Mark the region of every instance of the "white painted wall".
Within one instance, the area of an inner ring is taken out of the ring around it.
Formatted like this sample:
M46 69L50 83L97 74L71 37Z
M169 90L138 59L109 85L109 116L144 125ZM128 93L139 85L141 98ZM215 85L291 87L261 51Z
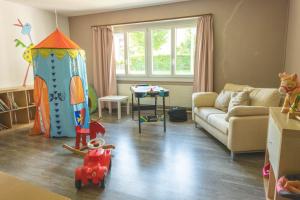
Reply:
M169 89L170 93L170 97L166 99L166 106L174 106L191 107L192 103L192 97L191 99L192 93L192 85L166 85L160 84L158 85L164 88ZM131 95L130 88L131 84L127 84L121 83L122 84L118 84L118 95L122 95L129 96L131 100ZM147 104L147 103L152 104L154 104L154 99L152 98L145 98L140 102ZM162 101L160 97L158 100L158 105L162 105Z
M286 56L285 71L289 72L290 73L298 73L299 76L300 74L300 59L299 55L300 49L300 1L298 0L290 0L289 19L288 28L287 45L286 52Z
M53 13L47 11L26 6L19 4L14 3L0 0L0 88L8 87L21 86L23 81L27 67L27 63L22 59L23 49L19 47L16 49L14 40L17 38L21 39L26 45L30 42L28 38L21 34L21 28L12 25L17 22L18 17L23 23L23 24L27 22L31 24L32 28L31 34L33 42L36 44L39 42L55 30L55 17ZM69 35L69 25L67 17L59 16L58 19L59 28L67 35ZM27 84L33 84L33 73L31 67L29 74Z

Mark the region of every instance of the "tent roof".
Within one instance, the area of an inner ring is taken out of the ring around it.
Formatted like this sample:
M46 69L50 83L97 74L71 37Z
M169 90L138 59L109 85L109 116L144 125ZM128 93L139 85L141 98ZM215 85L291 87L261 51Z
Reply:
M46 38L34 47L34 49L73 49L80 49L79 45L78 45L66 36L57 28L57 29Z

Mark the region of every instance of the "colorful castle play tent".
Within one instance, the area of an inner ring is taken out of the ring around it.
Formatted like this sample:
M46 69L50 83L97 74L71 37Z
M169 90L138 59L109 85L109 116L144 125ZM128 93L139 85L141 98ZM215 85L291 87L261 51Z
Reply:
M88 96L88 88L86 72L85 53L79 46L63 34L60 30L56 29L54 32L32 49L32 53L34 70L34 100L37 107L37 111L35 117L35 121L33 130L35 134L44 133L46 137L75 137L75 126L80 126L83 128L88 128L90 119L89 119Z

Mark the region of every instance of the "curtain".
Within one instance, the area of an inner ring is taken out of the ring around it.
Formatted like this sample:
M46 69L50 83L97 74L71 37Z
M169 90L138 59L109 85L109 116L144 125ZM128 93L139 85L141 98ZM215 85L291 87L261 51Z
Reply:
M213 42L214 44L213 37L213 17L210 15L206 15L198 18L196 38L195 62L194 65L194 79L193 92L202 92L213 91Z
M116 69L114 49L113 36L113 31L111 26L101 26L97 27L92 27L93 51L93 79L94 87L99 97L107 96L112 95L116 95L117 93Z

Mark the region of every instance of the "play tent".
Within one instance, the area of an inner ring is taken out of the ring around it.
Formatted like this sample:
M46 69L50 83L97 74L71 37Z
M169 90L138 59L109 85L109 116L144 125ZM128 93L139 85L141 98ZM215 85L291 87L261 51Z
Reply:
M79 126L83 128L88 128L90 119L89 119L88 96L88 88L86 72L85 53L78 45L67 37L57 28L54 32L32 49L33 64L34 70L34 100L37 108L35 118L34 126L33 130L35 134L44 133L46 137L75 137L75 126Z

